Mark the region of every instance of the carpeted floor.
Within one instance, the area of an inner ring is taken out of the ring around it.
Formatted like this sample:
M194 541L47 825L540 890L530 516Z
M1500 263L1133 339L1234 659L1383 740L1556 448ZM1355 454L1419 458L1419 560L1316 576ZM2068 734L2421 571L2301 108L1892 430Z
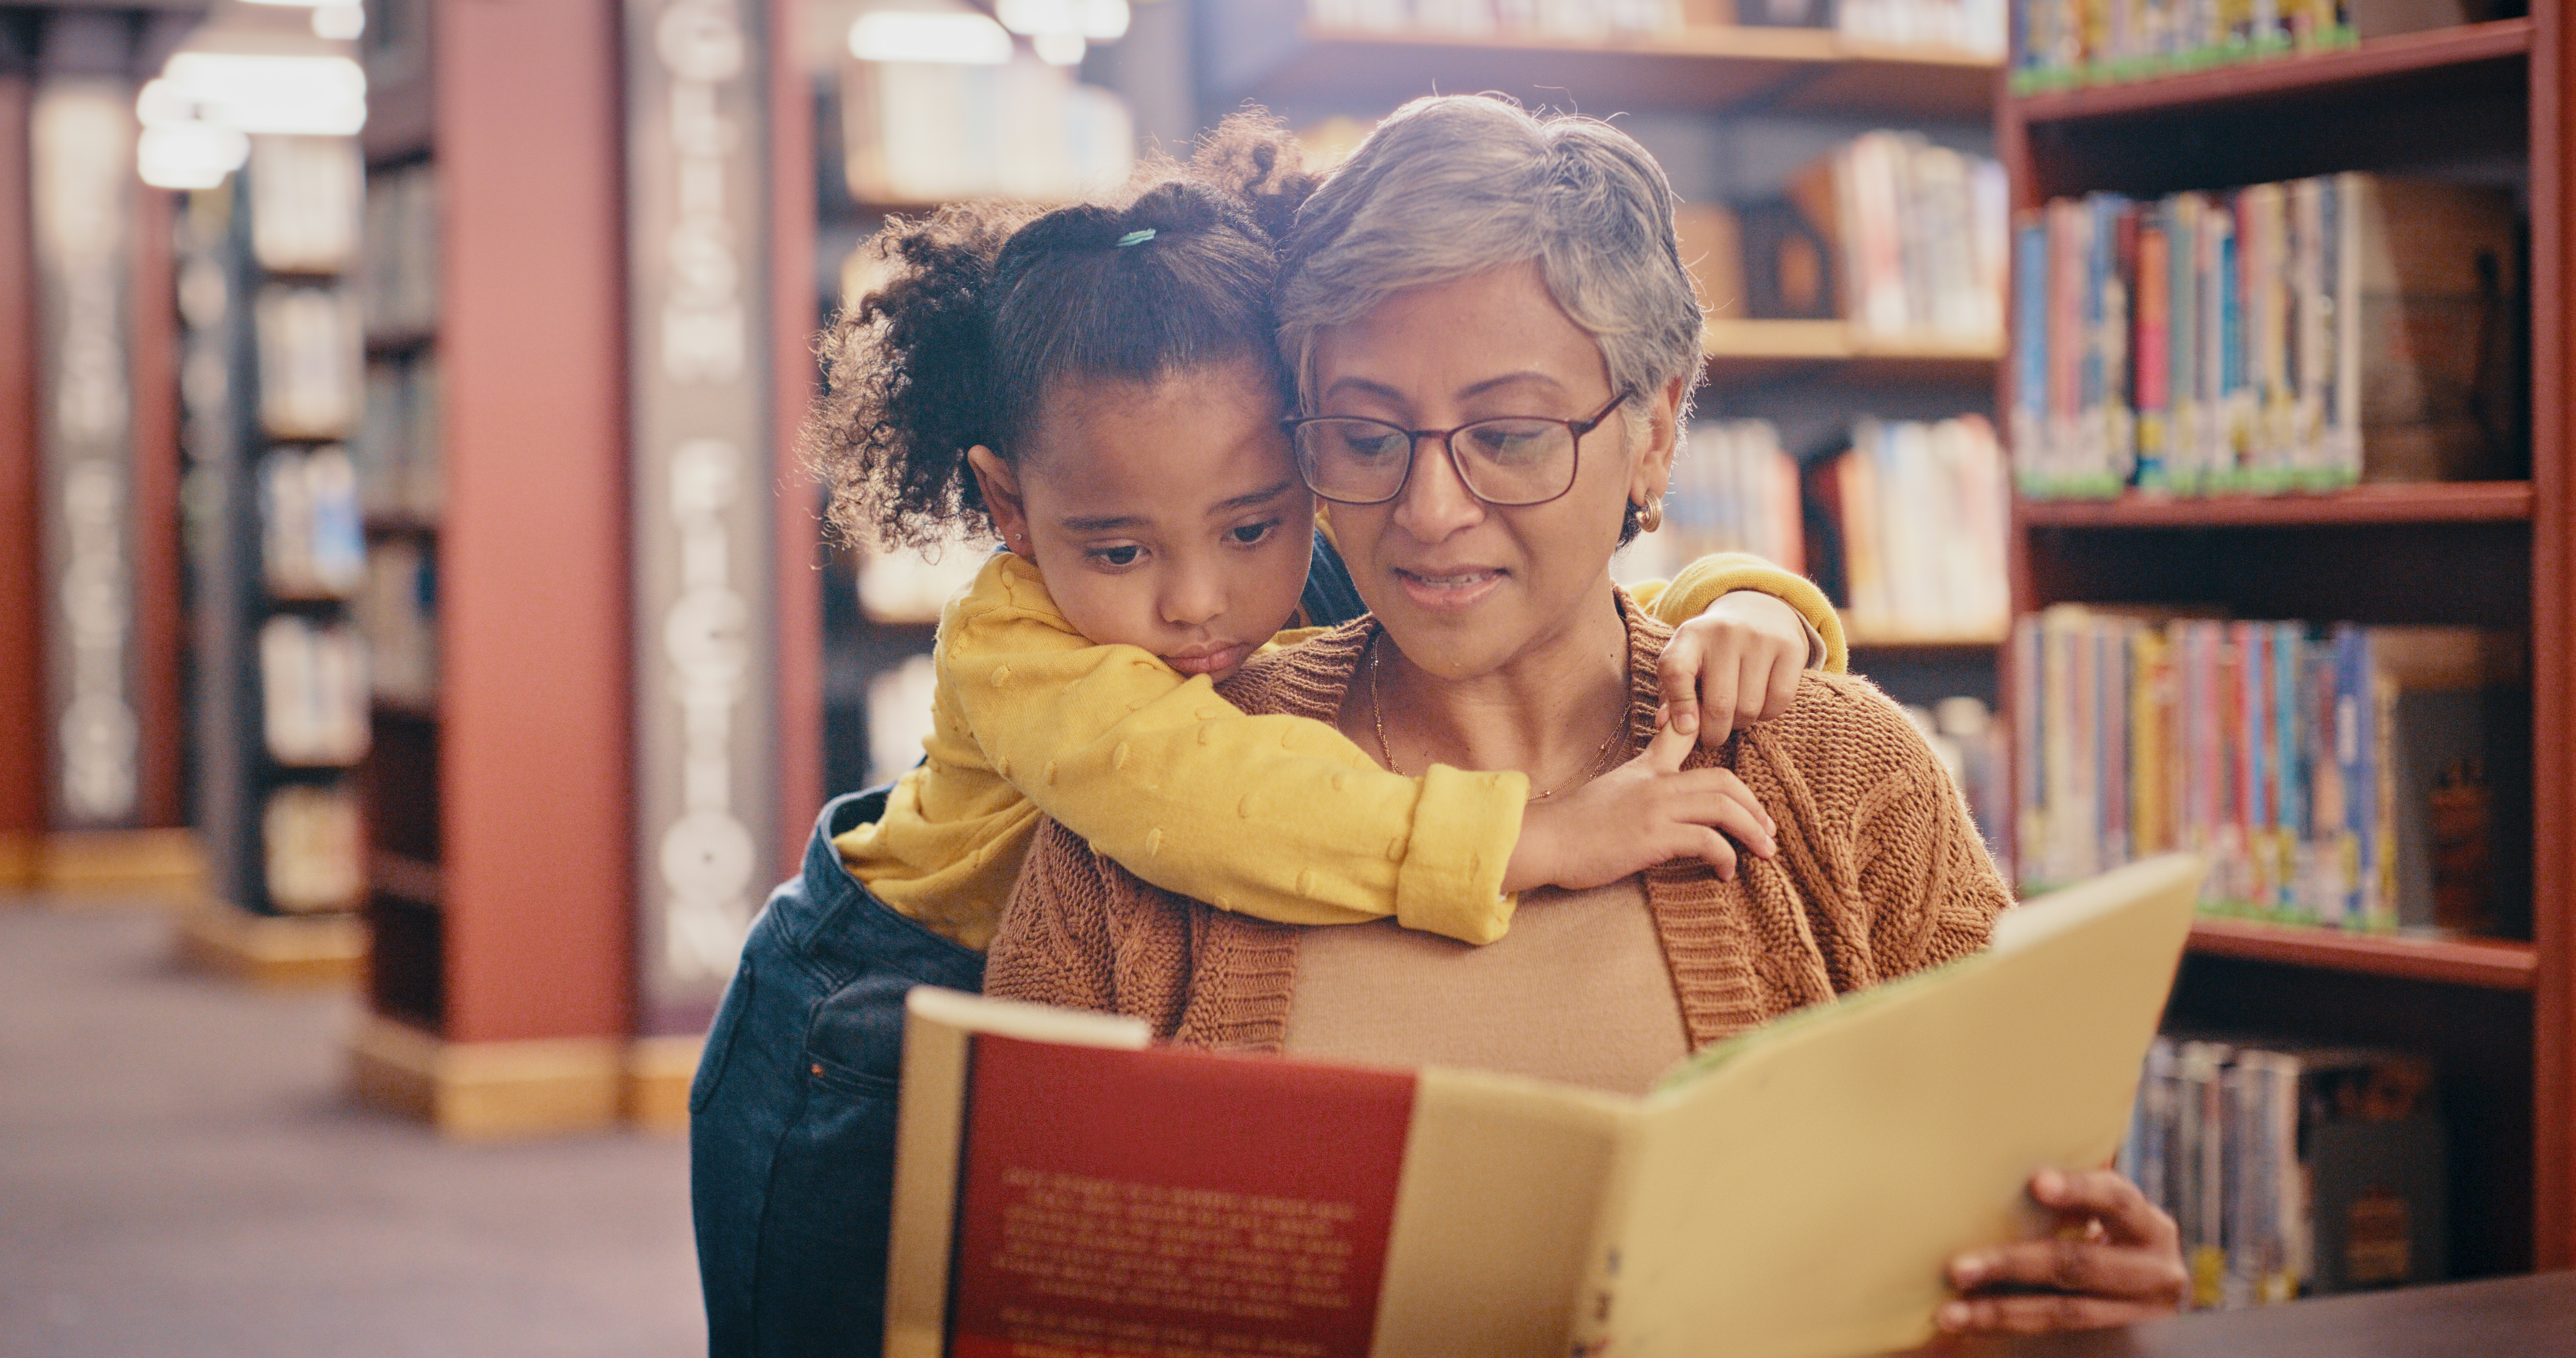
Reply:
M688 1212L686 1147L679 1137L616 1135L499 1146L453 1146L404 1121L349 1106L339 1095L340 1045L355 1016L349 996L263 994L172 968L169 920L148 910L48 909L24 897L0 897L0 1354L15 1358L509 1358L566 1355L649 1358L705 1352Z

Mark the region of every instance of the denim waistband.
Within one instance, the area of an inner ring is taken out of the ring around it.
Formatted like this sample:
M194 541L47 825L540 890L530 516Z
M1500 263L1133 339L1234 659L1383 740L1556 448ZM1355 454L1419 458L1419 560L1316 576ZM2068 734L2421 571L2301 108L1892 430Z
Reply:
M890 967L924 983L971 991L980 989L984 955L934 933L876 900L843 866L832 837L882 817L890 788L881 787L837 797L823 806L804 856L801 881L780 889L768 904L786 941L818 963L846 977L870 967Z

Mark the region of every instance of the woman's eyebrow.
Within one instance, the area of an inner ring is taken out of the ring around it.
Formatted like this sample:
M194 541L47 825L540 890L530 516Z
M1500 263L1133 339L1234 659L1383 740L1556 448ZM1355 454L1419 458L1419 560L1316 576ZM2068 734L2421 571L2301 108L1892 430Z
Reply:
M1220 516L1267 502L1290 490L1295 483L1291 480L1283 479L1269 487L1225 500L1212 507L1209 512L1210 517Z
M1535 383L1562 390L1564 384L1548 373L1536 370L1521 370L1484 379L1462 389L1459 394L1461 398L1473 398L1507 386Z

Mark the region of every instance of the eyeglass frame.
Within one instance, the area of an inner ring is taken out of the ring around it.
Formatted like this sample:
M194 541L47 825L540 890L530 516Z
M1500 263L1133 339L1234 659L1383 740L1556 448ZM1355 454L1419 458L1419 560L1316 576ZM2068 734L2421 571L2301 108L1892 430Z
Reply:
M1392 422L1361 416L1319 415L1287 418L1280 423L1291 439L1292 456L1296 456L1300 477L1311 493L1331 503L1359 506L1388 504L1400 499L1409 485L1422 439L1436 437L1468 495L1486 505L1498 508L1526 508L1551 503L1570 493L1579 478L1581 441L1636 395L1634 389L1623 389L1590 418L1562 419L1536 416L1496 416L1472 421L1447 429L1407 429ZM1455 434L1480 425L1511 421L1559 423L1568 429L1573 441L1573 462L1565 487L1543 499L1523 502L1497 502L1476 491L1454 447ZM1314 486L1303 457L1295 454L1298 430L1304 426L1327 421L1356 421L1375 424L1405 435L1410 440L1404 473L1390 494L1371 500L1342 500Z

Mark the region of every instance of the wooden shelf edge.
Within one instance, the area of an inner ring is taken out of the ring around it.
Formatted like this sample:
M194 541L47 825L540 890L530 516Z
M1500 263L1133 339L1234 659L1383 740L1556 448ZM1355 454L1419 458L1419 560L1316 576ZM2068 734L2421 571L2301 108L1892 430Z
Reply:
M442 875L438 865L405 855L376 849L368 857L368 882L371 890L416 905L433 909L441 908L443 892Z
M2033 527L2156 528L2299 526L2527 521L2533 516L2534 492L2529 481L2363 485L2331 493L2264 496L2165 497L2131 492L2106 500L2015 498L2014 515L2021 524Z
M2428 939L2276 925L2217 917L2195 919L2189 941L2190 951L2200 954L2491 989L2529 991L2535 986L2536 950L2532 944L2500 940Z
M2375 39L2351 48L2257 59L2207 69L2128 82L2007 98L2007 108L2024 124L2036 124L2179 110L2275 97L2527 55L2532 48L2533 24L2529 18L2512 18Z
M1717 318L1705 322L1702 339L1704 357L1712 361L1837 361L1860 360L1999 363L2006 355L2001 338L1956 340L1936 335L1883 338L1862 333L1843 320L1805 320Z

